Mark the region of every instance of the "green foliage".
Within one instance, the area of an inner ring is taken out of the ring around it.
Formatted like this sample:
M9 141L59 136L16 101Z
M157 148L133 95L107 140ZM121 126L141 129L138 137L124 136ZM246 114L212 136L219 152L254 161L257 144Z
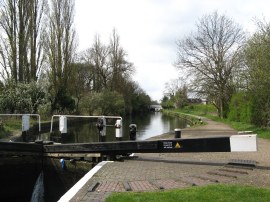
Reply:
M21 131L22 124L21 123L21 119L13 118L0 117L0 138L5 138L9 136L11 134L15 134L16 132L20 133Z
M163 97L161 104L164 109L177 108L182 108L188 104L188 99L187 95L188 89L186 85L184 84L183 83L180 87L176 84L180 81L176 80L172 80L170 84L168 82L167 87L168 88L167 91L166 96ZM172 86L174 87L171 87Z
M234 121L227 119L221 119L221 118L217 116L215 107L211 105L192 105L189 107L185 107L184 109L180 109L174 110L172 112L196 115L199 116L203 116L210 119L214 121L221 122L225 123L225 124L229 125L233 128L238 131L252 131L255 133L253 134L258 134L259 137L262 138L270 139L270 132L266 128L262 128L250 123L235 121ZM204 109L207 109L207 113L204 113Z
M64 112L66 109L68 112L72 112L75 108L75 101L67 92L66 88L62 86L58 89L58 90L54 98L52 95L52 99L53 97L52 101L51 99L52 103L51 110L54 111Z
M122 96L118 93L117 92L103 91L105 92L98 93L94 93L87 97L83 99L81 108L88 112L90 116L91 115L93 114L104 115L120 115L124 113L124 100Z
M261 95L258 93L254 93L253 96L257 96L252 98L251 113L252 113L251 120L255 125L263 127L270 128L270 94L267 94Z
M173 109L174 107L174 102L171 98L170 100L167 96L164 96L161 102L161 105L163 109Z
M132 102L132 112L135 113L141 113L147 111L148 111L149 107L151 104L151 100L149 96L146 93L142 92L138 92L140 93L135 93L133 94L131 100L132 98L131 104Z
M43 118L43 119L48 120L51 118L51 104L49 102L45 102L47 103L44 103L40 105L39 105L37 113Z
M230 110L228 115L228 119L232 121L243 122L245 122L250 123L251 119L251 102L247 94L243 92L240 92L233 95L229 105Z
M178 90L175 94L174 98L173 96L173 101L174 101L177 108L182 108L188 104L187 91L188 90L186 86L184 85L183 87L178 89Z
M204 105L206 104L191 104L187 106L185 106L182 110L181 108L181 112L186 113L192 114L200 116L205 116L211 114L217 115L215 114L217 114L217 110L216 110L215 106L214 106L210 104Z
M127 202L125 201L134 202L138 202L145 201L152 202L150 201L157 202L165 202L163 201L170 202L180 201L197 202L214 202L218 201L223 202L229 202L233 201L242 202L264 202L270 200L270 190L265 188L259 188L247 186L233 185L208 185L210 186L199 187L195 187L177 190L173 190L158 192L127 193L123 192L124 193L114 193L107 198L105 202Z
M16 83L11 81L10 83L3 88L0 97L0 110L4 113L36 113L39 105L43 103L44 103L45 94L39 86L34 82L28 84L20 83L16 84Z
M258 22L258 30L249 40L245 49L246 61L249 68L248 69L250 77L249 90L249 94L251 98L251 119L252 123L256 124L256 125L270 128L270 87L269 89L270 83L270 73L269 69L270 65L270 24L268 23Z

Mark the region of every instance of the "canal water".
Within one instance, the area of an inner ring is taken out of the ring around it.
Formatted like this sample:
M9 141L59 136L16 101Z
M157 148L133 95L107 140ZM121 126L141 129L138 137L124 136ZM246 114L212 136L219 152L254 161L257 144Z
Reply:
M123 124L122 128L123 140L129 140L129 124L137 124L137 140L143 140L166 133L174 131L175 128L185 128L188 123L184 120L173 116L169 116L160 112L152 112L141 115L127 117L123 117ZM59 127L56 123L53 127L53 134L48 133L42 134L39 138L43 140L49 140L58 141L64 143L84 143L99 142L99 134L96 125L97 119L77 119L68 118L67 129L68 127L67 134L62 134L61 140L59 140L59 133L58 131ZM116 119L107 119L106 136L106 141L116 141L115 132L115 123Z
M56 201L74 184L87 172L85 171L91 169L92 164L78 161L76 165L71 164L68 160L66 161L68 165L66 170L62 170L61 168L59 159L44 158L41 162L40 158L34 159L31 157L11 157L13 158L8 157L5 161L2 158L1 175L1 183L0 200L7 201L30 201L31 195L32 197L31 201ZM185 128L187 124L185 121L176 117L166 115L160 112L152 112L147 114L128 117L123 117L123 140L129 140L129 124L137 124L137 140L144 140L151 137L174 131L175 128ZM59 142L66 143L86 143L97 142L99 139L98 131L96 127L97 119L75 119L71 120L68 117L68 127L67 134L61 135L58 133L59 125L54 122L53 130L56 134L45 133L40 135L39 139L46 140L52 140L61 137ZM115 119L107 120L106 135L106 141L115 141ZM5 195L2 194L1 191L5 191ZM4 187L9 189L3 189Z

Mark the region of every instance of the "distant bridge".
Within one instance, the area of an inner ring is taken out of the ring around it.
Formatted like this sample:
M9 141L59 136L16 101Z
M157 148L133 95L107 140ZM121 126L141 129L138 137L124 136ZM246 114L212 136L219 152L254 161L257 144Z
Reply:
M150 105L149 107L150 111L159 111L163 109L161 105Z

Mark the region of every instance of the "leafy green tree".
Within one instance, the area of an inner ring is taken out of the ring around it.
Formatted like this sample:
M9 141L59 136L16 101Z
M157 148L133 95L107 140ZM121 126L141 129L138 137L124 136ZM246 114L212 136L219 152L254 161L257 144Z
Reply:
M230 100L228 119L232 120L233 121L250 123L251 121L251 100L248 95L247 92L238 92L240 93L235 93L232 97L231 102Z
M161 103L162 108L166 109L170 109L174 108L174 101L167 96L163 96Z
M187 94L188 90L186 85L185 85L179 89L178 90L175 95L173 99L175 103L176 107L181 108L182 108L188 104L188 99Z
M123 115L124 113L124 108L125 106L123 97L118 93L114 91L113 92L109 91L104 91L100 93L94 93L87 97L83 99L81 108L82 108L89 113L89 115L95 114L98 115Z
M248 68L249 78L249 89L248 93L251 100L251 118L252 122L259 126L270 127L270 78L270 23L262 22L258 22L258 29L256 33L250 38L248 42L245 50L246 60Z
M67 91L66 87L62 86L60 86L55 96L50 100L51 102L51 110L60 112L61 113L68 111L70 114L75 108L75 100L71 97Z

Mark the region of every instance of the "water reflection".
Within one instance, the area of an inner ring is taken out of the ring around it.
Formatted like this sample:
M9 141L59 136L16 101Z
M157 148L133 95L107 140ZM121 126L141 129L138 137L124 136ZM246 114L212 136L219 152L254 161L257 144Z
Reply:
M176 128L185 128L187 123L183 120L176 117L168 116L159 112L153 112L138 116L123 117L123 125L122 130L123 136L123 140L129 140L129 124L137 124L137 140L143 140L172 131ZM96 127L96 120L92 120L87 121L73 122L68 119L68 133L61 136L61 143L82 143L99 142L99 136L98 131ZM116 141L115 133L115 129L114 125L116 120L109 120L106 125L111 125L106 128L106 141ZM57 138L60 139L59 133L58 135L43 134L40 139L47 140L52 140L57 141ZM54 126L54 131L58 130L58 126Z
M144 140L154 136L160 135L165 133L173 131L176 128L185 128L186 126L186 122L183 120L176 117L171 117L158 112L153 112L155 113L151 113L149 117L149 123L147 124L142 124L139 128L138 126L137 139L140 140Z

